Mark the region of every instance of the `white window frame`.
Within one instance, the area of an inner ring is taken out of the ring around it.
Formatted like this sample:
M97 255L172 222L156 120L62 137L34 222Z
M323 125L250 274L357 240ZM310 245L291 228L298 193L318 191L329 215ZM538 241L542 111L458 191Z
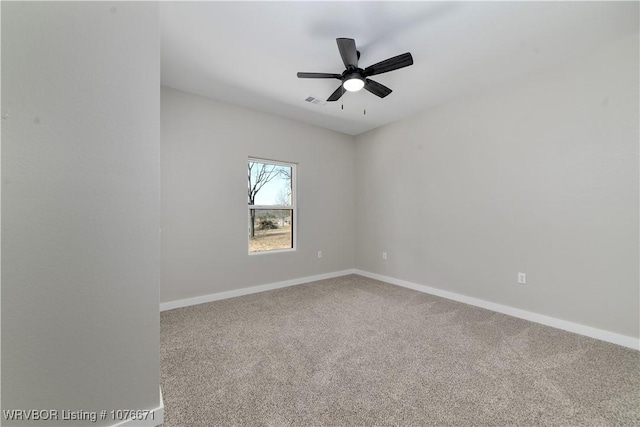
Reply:
M292 238L292 248L250 252L250 236L247 237L247 248L249 256L291 252L297 251L297 163L282 161L249 156L244 166L248 169L248 162L254 162L272 165L291 167L291 196L290 205L248 205L247 214L247 222L251 221L251 209L258 210L292 210L292 224L291 228Z

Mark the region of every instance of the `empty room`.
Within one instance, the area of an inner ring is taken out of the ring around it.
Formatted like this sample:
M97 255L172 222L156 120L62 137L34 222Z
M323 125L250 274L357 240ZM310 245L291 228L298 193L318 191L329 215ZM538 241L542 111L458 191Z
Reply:
M2 426L197 426L640 425L640 4L634 2L381 2L2 2L2 248Z

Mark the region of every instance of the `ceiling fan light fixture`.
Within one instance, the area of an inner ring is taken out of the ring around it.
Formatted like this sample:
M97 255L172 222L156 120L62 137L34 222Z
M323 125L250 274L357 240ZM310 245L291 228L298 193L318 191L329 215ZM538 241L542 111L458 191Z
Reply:
M339 52L345 67L343 74L325 73L297 72L297 78L304 78L337 79L341 81L341 85L327 98L327 102L333 102L339 100L345 93L345 91L356 92L363 89L380 98L384 98L389 95L393 90L367 77L385 73L409 66L413 64L413 60L412 55L408 52L379 62L363 69L358 67L358 62L360 57L360 53L356 47L355 40L348 38L337 38L336 40Z
M358 76L354 76L346 79L343 84L344 89L351 92L356 92L360 90L364 87L365 83L363 79Z

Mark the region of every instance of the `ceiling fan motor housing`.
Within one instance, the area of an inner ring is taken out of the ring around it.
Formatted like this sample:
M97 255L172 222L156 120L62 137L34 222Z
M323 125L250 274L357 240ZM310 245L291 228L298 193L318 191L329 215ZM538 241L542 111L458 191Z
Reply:
M363 69L357 68L358 69L346 70L342 73L342 75L341 80L345 81L346 80L357 78L358 79L364 80L365 78Z

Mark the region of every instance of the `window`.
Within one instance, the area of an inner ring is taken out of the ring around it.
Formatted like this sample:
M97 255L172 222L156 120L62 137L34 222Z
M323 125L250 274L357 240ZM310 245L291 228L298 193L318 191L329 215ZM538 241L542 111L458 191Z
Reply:
M295 225L296 221L295 196L295 164L260 159L248 158L248 244L250 253L295 249Z

